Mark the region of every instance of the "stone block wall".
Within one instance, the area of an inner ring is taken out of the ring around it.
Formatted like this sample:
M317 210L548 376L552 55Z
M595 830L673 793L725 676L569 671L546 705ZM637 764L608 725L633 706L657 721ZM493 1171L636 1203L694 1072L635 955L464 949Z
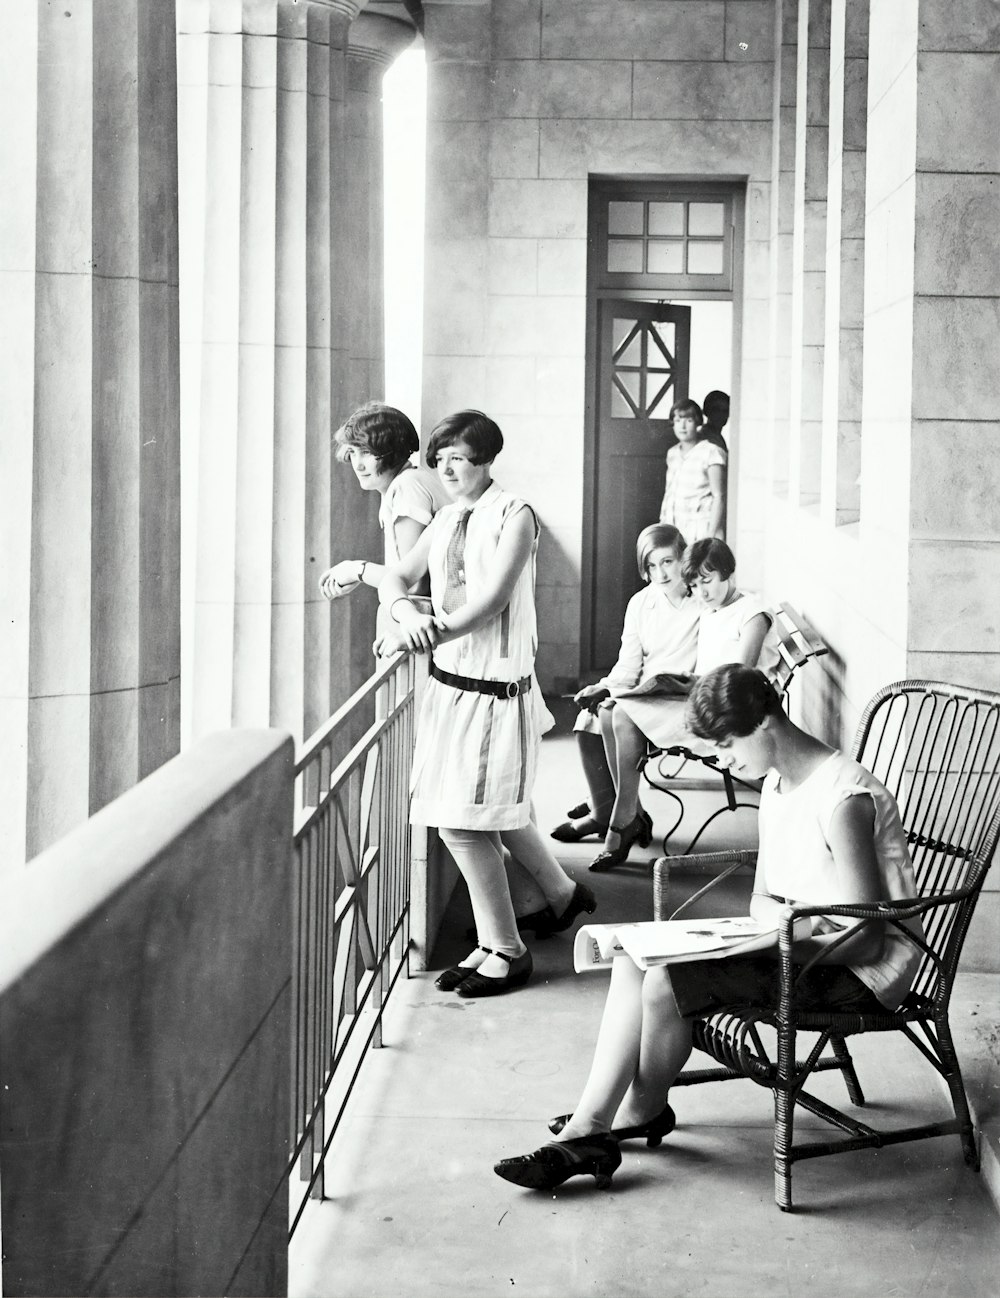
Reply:
M746 178L748 187L742 318L733 323L747 341L733 385L740 443L731 474L740 481L731 518L745 580L761 584L768 373L767 349L772 70L774 59L774 9L771 0L545 0L493 0L492 4L431 1L425 4L429 105L424 427L462 405L484 408L497 419L507 440L495 472L498 480L536 505L545 531L539 556L539 674L544 686L575 677L579 669L588 177L596 175Z

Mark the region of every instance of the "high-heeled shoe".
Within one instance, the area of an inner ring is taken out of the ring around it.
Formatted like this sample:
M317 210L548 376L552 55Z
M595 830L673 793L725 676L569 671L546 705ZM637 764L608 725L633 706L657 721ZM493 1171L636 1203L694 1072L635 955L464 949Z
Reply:
M577 820L582 818L591 814L591 807L589 801L585 800L567 811L566 815L569 820Z
M597 909L597 901L595 896L588 886L581 882L577 882L570 900L566 908L558 917L554 916L548 933L554 933L561 932L568 928L580 913L592 914Z
M490 977L473 970L456 987L456 994L463 998L477 998L498 995L524 985L530 977L533 969L533 963L530 951L526 950L522 955L514 957L499 951L492 952L509 965L506 976L500 978Z
M450 991L455 989L474 971L474 967L458 965L444 971L435 981L435 986L442 991ZM480 945L477 949L485 952L487 956L493 953L491 949Z
M580 820L568 820L562 823L550 832L550 836L558 842L578 842L594 836L602 836L607 833L608 825L598 821L590 815L588 810Z
M617 848L603 850L589 865L589 870L595 872L604 872L621 864L627 859L632 846L636 843L643 847L648 846L652 838L651 823L645 813L641 815L637 813L631 822L623 827L609 825L609 831L619 834L619 844Z
M622 1155L617 1143L609 1134L597 1133L589 1136L547 1144L530 1154L501 1160L493 1166L495 1173L503 1179L525 1188L549 1190L578 1175L593 1175L597 1188L606 1189L611 1187L613 1173L621 1165Z
M665 1104L664 1110L646 1123L611 1130L610 1135L617 1141L636 1139L645 1139L648 1148L657 1148L662 1142L663 1137L671 1133L677 1123L674 1112L669 1104ZM571 1119L572 1114L564 1114L550 1120L547 1125L550 1131L558 1135Z

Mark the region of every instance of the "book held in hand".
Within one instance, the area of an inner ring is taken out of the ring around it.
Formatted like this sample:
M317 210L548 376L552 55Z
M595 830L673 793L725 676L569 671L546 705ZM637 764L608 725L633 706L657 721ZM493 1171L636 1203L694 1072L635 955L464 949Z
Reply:
M683 920L649 921L612 925L591 924L580 926L574 942L574 968L578 972L610 967L614 958L628 956L643 970L666 964L743 955L777 946L779 929L774 925L760 923L747 915L723 918ZM812 929L811 919L807 916L794 920L793 940L798 941L810 936Z
M617 698L659 696L677 698L686 698L690 692L696 677L689 673L658 673L631 687L611 689L612 696Z

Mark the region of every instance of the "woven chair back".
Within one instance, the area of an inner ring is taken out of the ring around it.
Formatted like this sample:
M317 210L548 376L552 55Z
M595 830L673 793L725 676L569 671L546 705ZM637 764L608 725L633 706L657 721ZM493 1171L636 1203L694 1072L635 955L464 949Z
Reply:
M1000 695L928 681L910 680L888 685L872 698L860 720L851 754L895 795L910 847L920 897L969 888L971 896L960 905L937 908L924 918L925 934L941 965L926 955L912 990L933 1000L947 995L980 889L995 852L1000 828Z

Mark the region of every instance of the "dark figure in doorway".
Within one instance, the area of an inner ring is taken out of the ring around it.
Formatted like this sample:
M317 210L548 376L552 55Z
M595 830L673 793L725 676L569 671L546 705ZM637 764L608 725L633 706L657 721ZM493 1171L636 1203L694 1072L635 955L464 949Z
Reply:
M701 439L710 441L722 449L728 451L728 447L721 431L729 421L730 407L730 399L727 393L714 389L705 396L703 406L704 422L701 429Z

